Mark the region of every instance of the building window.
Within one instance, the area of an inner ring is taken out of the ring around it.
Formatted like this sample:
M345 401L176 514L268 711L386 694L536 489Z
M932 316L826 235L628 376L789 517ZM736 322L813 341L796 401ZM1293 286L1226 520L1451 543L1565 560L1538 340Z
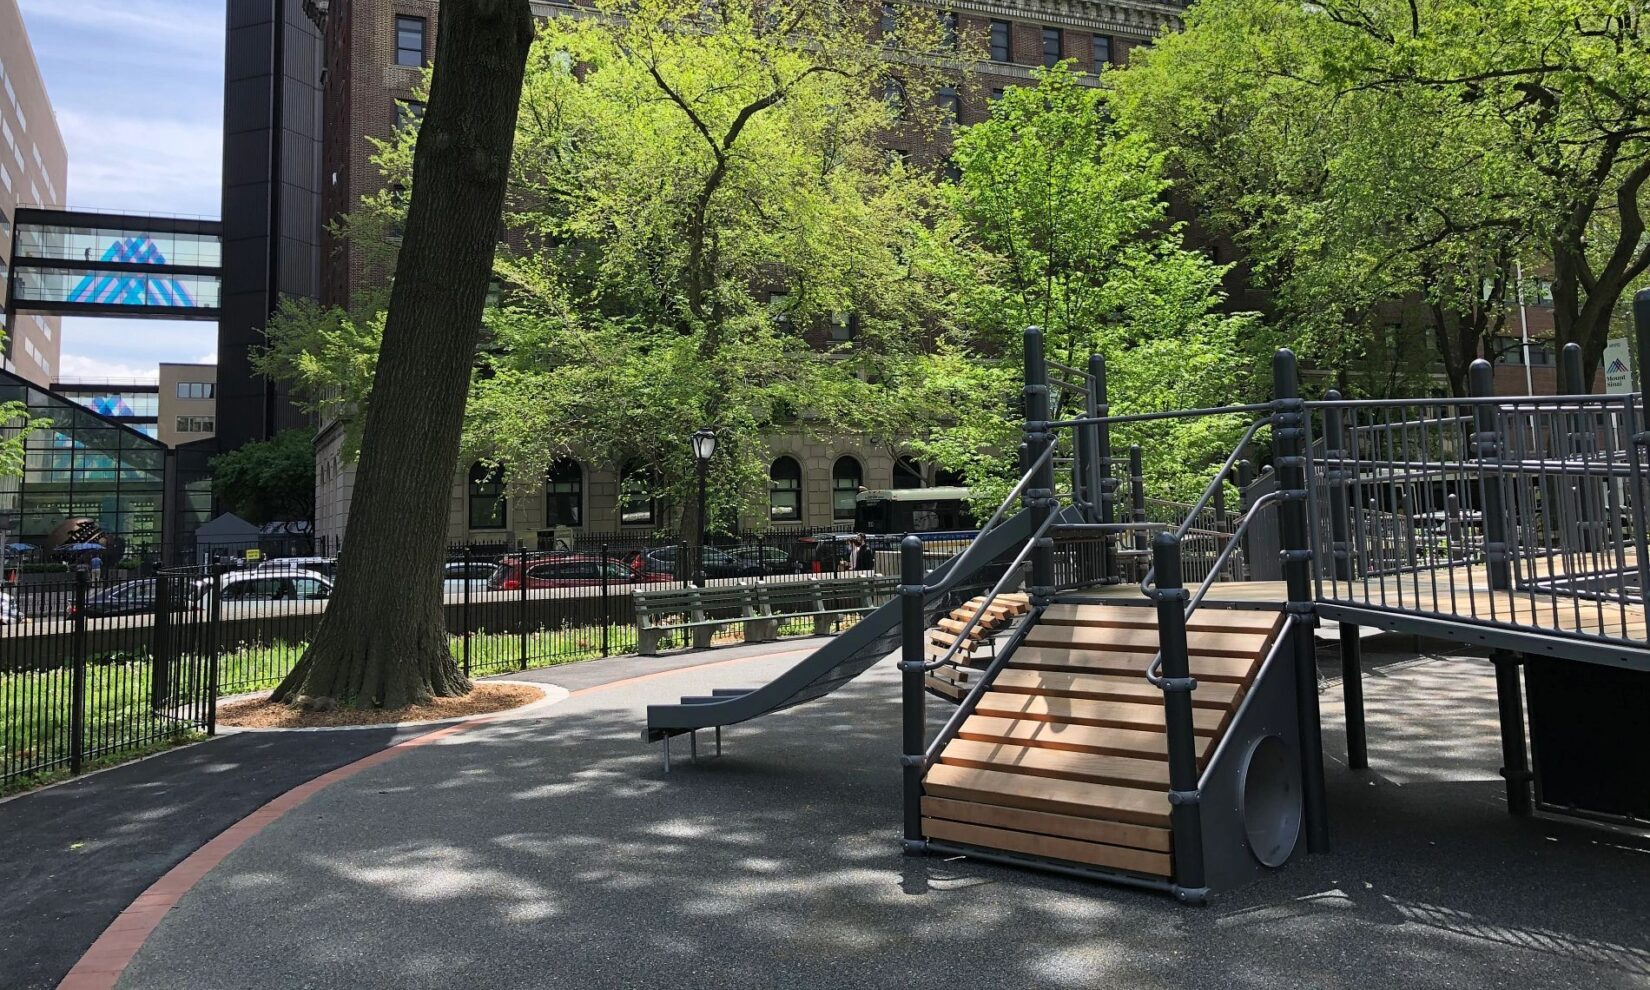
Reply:
M1063 57L1063 42L1061 29L1054 27L1043 27L1042 34L1043 63L1045 67L1054 67Z
M210 399L215 398L215 384L208 382L178 382L176 386L176 398L181 399L189 399L193 400Z
M546 523L548 527L582 527L582 501L583 473L578 463L570 459L563 459L552 465L547 473L546 486Z
M908 456L901 456L895 461L892 472L891 489L908 489L924 487L922 468L919 462Z
M655 525L658 518L657 478L654 471L644 465L632 462L621 471L619 490L619 521L623 526Z
M960 99L956 85L945 84L938 87L935 96L935 102L940 112L943 123L952 124L960 122Z
M797 522L801 520L802 469L798 461L790 456L782 456L774 461L770 468L770 520L777 522Z
M888 77L884 84L883 100L888 104L892 117L897 120L904 120L906 110L906 91L902 81L896 77Z
M792 310L793 306L789 294L783 291L769 291L767 299L768 307L775 324L779 329L788 330L792 327Z
M395 18L396 38L396 48L395 59L398 66L421 67L427 64L425 56L425 32L426 22L423 18L402 16Z
M176 421L176 432L182 434L192 434L211 433L215 432L215 418L199 416L177 416Z
M941 32L942 46L946 51L955 50L958 46L958 14L954 11L944 10L938 14Z
M1007 63L1011 61L1011 47L1010 43L1011 31L1010 22L999 20L991 20L990 25L989 45L990 49L990 59L995 62Z
M942 468L938 468L935 473L934 482L935 487L962 487L967 484L962 473Z
M833 520L850 520L854 518L858 491L863 487L864 477L863 467L855 457L844 456L837 459L833 466L832 475Z
M897 31L898 17L895 3L882 3L880 10L879 30L881 36L892 41L891 37Z
M1111 63L1112 59L1112 37L1105 35L1095 34L1093 38L1093 61L1094 69L1097 73L1103 67Z
M829 340L836 343L843 343L852 341L857 335L857 314L845 311L833 311L829 331Z
M503 467L492 467L482 462L475 462L470 470L468 480L468 527L473 530L495 530L507 528L507 501L504 495Z
M1000 87L991 88L990 95L990 99L993 103L1003 98L1005 94L1005 89Z
M395 129L400 130L415 126L424 118L425 104L419 101L402 99L396 99L395 104Z

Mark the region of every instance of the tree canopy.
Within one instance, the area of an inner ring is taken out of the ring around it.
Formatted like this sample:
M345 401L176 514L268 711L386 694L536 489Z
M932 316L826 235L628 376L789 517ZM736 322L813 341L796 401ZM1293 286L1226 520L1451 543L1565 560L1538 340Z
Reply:
M258 524L280 521L309 520L313 517L315 501L315 462L313 429L301 428L283 431L270 440L250 443L214 458L211 463L214 496L231 511L251 522Z

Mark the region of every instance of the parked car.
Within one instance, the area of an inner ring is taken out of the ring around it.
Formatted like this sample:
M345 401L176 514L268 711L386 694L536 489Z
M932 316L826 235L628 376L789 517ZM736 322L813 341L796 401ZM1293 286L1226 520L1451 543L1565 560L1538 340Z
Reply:
M286 557L269 559L259 563L248 571L248 573L288 573L298 571L304 571L320 575L330 582L336 578L337 562L335 557Z
M727 553L736 560L760 569L760 573L771 575L794 574L803 572L803 566L781 547L763 545L731 548Z
M217 582L217 593L222 594L222 607L225 612L249 608L255 603L325 600L330 597L333 582L318 574L297 571L287 572L265 572L249 571L223 575ZM207 578L197 582L198 605L204 609L211 609L214 594L213 579Z
M86 602L85 616L90 618L150 613L154 610L156 595L154 579L141 579L122 582L89 595ZM66 617L75 618L77 608L72 604L66 608Z
M11 594L0 590L0 625L16 624L24 622L25 618Z
M443 570L443 593L461 593L468 587L471 592L487 590L491 578L499 566L491 561L448 561Z
M850 533L824 533L798 537L791 547L790 556L801 573L831 573L844 568L853 550L851 543L855 535Z
M499 591L522 590L524 570L527 589L540 589L599 586L605 578L609 583L652 583L669 579L640 571L625 560L610 556L605 559L599 554L556 552L508 556L501 560L487 584L489 590Z
M640 574L647 575L656 580L677 581L691 579L695 575L692 564L693 548L686 548L687 560L679 562L678 557L684 548L673 545L635 552L630 561ZM703 548L703 567L706 578L734 578L759 576L764 573L761 564L753 560L741 560L716 547L707 546Z

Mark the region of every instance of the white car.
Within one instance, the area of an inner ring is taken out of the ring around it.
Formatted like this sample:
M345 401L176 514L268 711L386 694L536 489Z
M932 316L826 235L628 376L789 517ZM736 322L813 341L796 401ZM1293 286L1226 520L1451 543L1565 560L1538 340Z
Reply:
M321 575L329 581L334 580L336 576L337 560L331 557L287 557L285 558L272 558L261 562L245 573L289 573L297 571L309 572Z
M217 579L217 588L222 597L222 608L224 612L248 610L262 603L281 602L324 601L330 597L333 582L324 577L303 570L261 572L253 571L226 574ZM206 578L197 583L198 603L203 610L211 610L214 591L212 579Z
M445 565L443 573L443 594L461 593L468 587L472 593L488 590L488 583L498 566L493 561L450 561Z
M0 591L0 625L16 624L24 622L25 618L11 595L5 591Z

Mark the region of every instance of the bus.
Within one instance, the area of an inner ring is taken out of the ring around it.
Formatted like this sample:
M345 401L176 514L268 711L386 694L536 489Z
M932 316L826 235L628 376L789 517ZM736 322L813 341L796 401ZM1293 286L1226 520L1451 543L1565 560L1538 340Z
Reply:
M866 534L872 544L886 543L893 538L915 533L926 541L951 538L972 538L978 530L978 524L969 506L970 489L962 486L863 491L857 494L855 509L855 531Z

